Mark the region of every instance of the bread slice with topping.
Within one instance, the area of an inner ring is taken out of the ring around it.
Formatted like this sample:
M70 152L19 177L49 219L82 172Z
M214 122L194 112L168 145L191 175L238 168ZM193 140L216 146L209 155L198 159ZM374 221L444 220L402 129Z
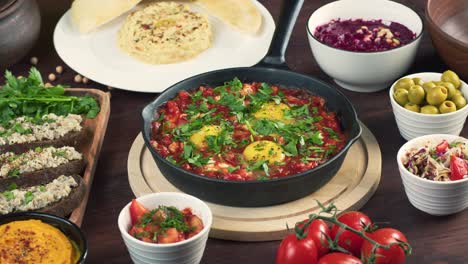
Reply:
M63 147L59 148L51 147L44 148L38 147L21 154L16 154L12 152L8 152L0 155L0 192L7 190L12 184L23 187L38 185L45 182L50 182L61 175L70 175L81 174L84 168L85 164L82 154L77 151L72 147Z
M69 176L61 175L51 182L40 185L37 185L29 187L22 187L17 189L13 189L0 193L0 215L3 215L16 212L33 211L39 211L63 217L68 215L81 203L86 191L86 186L81 177L77 175Z
M24 116L11 120L8 123L0 125L0 153L7 152L22 153L37 147L50 146L58 147L67 146L77 146L84 138L84 131L82 125L83 120L80 115L70 114L63 116L58 116L54 114L48 114L38 118L28 117Z

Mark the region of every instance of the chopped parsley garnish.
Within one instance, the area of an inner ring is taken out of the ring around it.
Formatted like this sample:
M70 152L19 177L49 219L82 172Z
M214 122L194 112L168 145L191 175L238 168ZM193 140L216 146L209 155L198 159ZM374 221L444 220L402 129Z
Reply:
M30 203L34 198L34 196L32 192L29 191L25 193L24 198L24 204L26 204L26 205Z
M7 190L10 191L17 189L18 187L16 183L12 183L7 186Z
M11 177L19 177L20 171L20 169L19 168L15 168L13 169L8 172L8 176Z
M13 200L11 199L14 199L14 195L13 192L9 191L6 191L1 194L7 199L7 201Z

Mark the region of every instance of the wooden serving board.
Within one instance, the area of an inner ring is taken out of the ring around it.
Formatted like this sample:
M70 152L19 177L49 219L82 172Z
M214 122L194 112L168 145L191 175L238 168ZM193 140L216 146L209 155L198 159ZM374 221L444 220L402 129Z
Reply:
M85 212L97 163L106 131L110 113L110 94L96 89L76 88L66 89L68 95L82 96L89 95L94 97L98 100L100 107L100 112L95 119L84 119L83 129L85 130L86 138L77 148L83 155L86 162L86 167L82 176L86 187L85 195L79 206L73 211L69 218L73 222L79 226L81 225Z
M207 203L211 209L214 217L210 237L229 240L244 241L262 241L279 240L283 238L287 232L286 224L291 227L297 222L306 219L308 215L319 211L316 200L326 204L333 202L341 210L356 210L362 207L374 193L380 181L381 173L381 153L378 143L370 130L361 123L363 131L360 139L351 147L341 168L335 176L319 190L306 197L284 204L266 207L250 208L230 207L211 203ZM181 192L168 181L160 172L149 151L145 146L143 138L139 133L133 144L128 157L128 174L130 185L136 197L153 192Z

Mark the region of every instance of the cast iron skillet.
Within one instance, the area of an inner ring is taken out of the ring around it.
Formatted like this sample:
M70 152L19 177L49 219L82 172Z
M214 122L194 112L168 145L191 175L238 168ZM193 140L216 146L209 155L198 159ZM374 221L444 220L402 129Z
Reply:
M258 64L253 67L232 68L213 71L194 76L175 84L167 89L151 103L143 109L143 134L145 142L159 168L166 179L179 189L206 201L231 206L250 207L265 206L283 203L304 197L318 189L332 178L340 168L350 146L359 138L361 131L354 108L348 99L341 93L329 85L309 76L290 71L285 63L284 54L297 17L304 0L284 0L281 15L267 56ZM327 162L311 170L281 178L264 181L252 181L240 182L209 178L186 171L162 158L150 145L151 123L157 116L157 109L167 101L176 96L179 91L197 89L201 84L214 87L221 85L226 81L232 80L235 76L244 82L264 82L291 88L292 87L305 89L326 99L328 110L335 111L348 138L345 147L337 154Z

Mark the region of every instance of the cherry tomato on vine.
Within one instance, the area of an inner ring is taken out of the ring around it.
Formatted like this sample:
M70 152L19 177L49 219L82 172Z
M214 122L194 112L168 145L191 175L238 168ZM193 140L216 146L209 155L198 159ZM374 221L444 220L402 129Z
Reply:
M387 250L380 248L377 249L375 253L376 255L376 260L374 264L403 264L405 261L405 253L403 249L398 245L393 245ZM397 230L392 228L382 228L368 234L368 236L375 241L383 245L388 245L399 241L408 242L404 234ZM374 245L367 241L364 241L362 248L362 256L364 260L368 260L371 254Z
M306 237L302 239L298 239L295 234L288 234L282 241L278 249L276 257L276 264L317 264L317 248L314 241L310 237Z
M307 232L307 236L313 239L317 248L318 257L320 258L322 256L326 254L330 251L329 248L329 244L327 238L331 237L330 233L330 229L326 222L320 219L316 219L312 221L308 227L305 232ZM306 220L301 223L298 224L299 227L302 227L304 222L308 220Z
M347 250L358 258L360 256L361 248L364 238L350 231L344 230L338 225L333 225L331 232L331 238L334 239L339 233L338 244L339 246ZM343 214L338 217L338 221L354 229L359 231L372 224L372 222L368 216L361 212L354 211L350 211Z
M316 263L319 264L362 264L361 260L352 255L347 254L338 252L334 252L326 255L319 259L320 260Z

